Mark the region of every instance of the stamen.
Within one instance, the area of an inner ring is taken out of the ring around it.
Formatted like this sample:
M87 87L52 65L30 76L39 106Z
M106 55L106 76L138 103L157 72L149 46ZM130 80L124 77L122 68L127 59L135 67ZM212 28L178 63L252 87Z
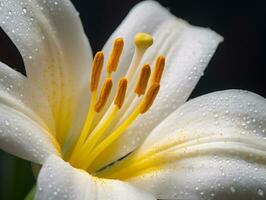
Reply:
M83 160L86 159L91 151L103 135L105 131L111 123L116 115L118 111L122 106L124 101L125 96L127 87L127 79L125 78L121 78L118 85L117 93L115 99L114 104L111 108L110 106L111 112L108 112L107 116L102 118L98 125L91 133L88 137L82 148L78 153L80 155L76 160L72 160L72 162L75 162L75 165L82 168L84 164Z
M114 43L113 46L111 53L108 60L107 66L107 70L108 74L112 74L111 73L116 71L117 69L117 67L119 62L120 56L121 56L124 44L123 38L117 38Z
M94 107L96 102L98 85L99 85L100 78L103 65L104 58L104 54L101 52L97 52L93 60L92 66L91 77L91 81L90 86L91 96L89 109L87 114L85 122L78 140L70 157L70 160L73 160L76 156L77 153L81 147L81 146L86 139L89 133L95 113Z
M127 79L125 78L121 78L119 82L117 93L115 98L114 103L119 109L121 108L124 102L127 88Z
M139 105L118 128L114 131L92 150L92 151L88 156L88 158L86 168L90 167L91 164L95 159L98 156L108 147L116 140L120 137L123 132L131 125L138 116L140 114L142 114L146 112L151 106L155 98L158 93L160 86L159 84L153 84L149 89L143 100ZM90 170L96 170L94 169L87 169Z
M100 122L101 124L94 129L88 137L86 141L83 145L82 147L77 154L76 158L72 160L72 163L74 163L76 167L79 167L84 169L87 168L86 164L84 161L85 159L86 161L90 153L95 146L104 134L106 129L108 128L111 123L113 119L116 115L119 109L117 106L112 106L112 110L105 119L104 119Z
M91 77L90 88L91 92L96 91L98 87L101 74L104 60L104 54L101 52L97 52L93 60L92 67Z
M141 99L140 97L144 94L145 94L149 79L151 73L150 66L147 64L143 66L139 73L137 81L134 87L134 90L130 91L129 92L127 96L127 100L125 103L124 109L124 113L118 117L121 119L116 119L116 122L120 122L127 118L131 112L135 109L138 104L140 103Z
M160 87L160 85L156 83L152 85L151 86L148 91L141 105L140 109L140 113L142 114L144 113L150 108L154 101L159 91Z
M165 57L163 56L159 56L156 61L155 67L151 80L151 84L160 83L162 75L164 70L165 62Z
M98 156L108 147L117 139L118 139L123 132L127 129L132 122L136 119L140 112L139 113L139 108L136 108L131 114L118 128L107 137L99 144L97 145L87 157L88 158L85 169L87 169Z
M150 66L149 64L145 64L142 68L138 76L137 83L136 81L135 87L133 92L131 91L127 97L127 100L125 104L126 104L124 112L120 117L120 122L126 119L135 108L140 103L141 99L140 97L144 94L145 94L148 83L150 77L151 71Z
M104 59L104 54L98 51L94 58L92 65L91 80L90 84L91 98L90 107L82 130L80 136L68 161L75 166L94 173L99 167L94 164L95 159L102 159L98 156L104 151L125 132L128 127L132 124L139 115L145 113L152 105L160 89L160 84L165 64L165 56L158 56L151 79L151 68L149 64L143 65L139 73L136 84L130 82L135 76L137 69L146 50L152 45L153 41L152 36L146 33L137 33L134 39L135 45L135 52L128 70L125 77L120 78L115 97L113 102L107 110L101 114L97 115L98 119L94 119L96 114L102 111L108 100L113 86L113 82L111 78L111 73L116 71L118 66L119 60L121 56L124 45L123 39L118 37L115 41L106 66L107 76L103 84L99 95L98 89L100 81ZM127 93L127 86L132 90Z
M98 113L102 110L106 103L111 91L113 83L111 78L107 78L105 81L101 90L99 98L96 104L95 105L94 110Z
M145 94L145 93L147 86L148 82L151 72L151 70L149 64L147 64L142 67L142 68L136 84L135 86L135 90L134 90L137 95L140 96L144 94Z
M134 39L135 43L135 52L132 61L128 70L126 76L127 77L129 82L131 81L136 71L143 56L146 50L153 44L153 40L152 36L146 33L137 33Z

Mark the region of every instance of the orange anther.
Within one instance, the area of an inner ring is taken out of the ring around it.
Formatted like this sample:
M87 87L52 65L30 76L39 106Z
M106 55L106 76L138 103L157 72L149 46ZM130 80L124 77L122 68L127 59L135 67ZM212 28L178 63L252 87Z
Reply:
M110 94L112 87L113 83L111 78L107 78L109 79L106 79L104 83L100 93L99 98L94 108L96 112L100 112L102 110L106 103Z
M135 90L134 90L137 95L140 96L144 94L145 94L146 89L150 75L151 74L151 70L149 64L145 64L142 68L136 84L135 86Z
M111 53L108 60L107 67L107 72L110 73L115 72L117 68L119 62L120 56L121 56L124 44L123 38L117 38L114 43L113 46Z
M146 112L152 105L159 91L160 87L160 85L156 83L152 85L151 85L145 96L140 108L140 113L142 114Z
M121 78L119 82L117 93L115 99L114 104L118 106L119 110L121 108L124 102L125 97L127 88L127 84L128 82L126 78Z
M93 60L92 66L91 79L90 85L90 89L92 92L96 90L97 90L99 83L100 78L103 65L104 59L104 54L101 52L97 52Z
M163 56L159 56L156 61L154 72L153 72L151 80L151 84L157 83L159 84L161 80L162 75L164 70L165 64L165 57Z

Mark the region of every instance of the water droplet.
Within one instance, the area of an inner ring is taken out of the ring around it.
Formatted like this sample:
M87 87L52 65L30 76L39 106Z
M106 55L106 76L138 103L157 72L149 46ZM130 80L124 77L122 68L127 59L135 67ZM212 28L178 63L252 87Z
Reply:
M25 8L22 8L23 13L26 14L27 12L27 8L23 7Z
M8 120L5 120L5 125L7 126L11 125L10 124Z
M0 2L0 11L4 6L3 2Z
M232 186L231 185L230 190L233 194L234 193L236 192L236 189Z
M257 191L257 194L260 196L264 196L264 191L263 190L259 188Z

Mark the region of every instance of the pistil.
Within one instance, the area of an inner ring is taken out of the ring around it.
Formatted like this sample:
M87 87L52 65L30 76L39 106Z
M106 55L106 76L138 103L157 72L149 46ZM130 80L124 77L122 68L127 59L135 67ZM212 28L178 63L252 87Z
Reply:
M153 40L152 36L146 33L137 33L134 39L135 43L135 51L129 68L128 69L126 76L130 83L137 69L144 54L149 47L153 44Z

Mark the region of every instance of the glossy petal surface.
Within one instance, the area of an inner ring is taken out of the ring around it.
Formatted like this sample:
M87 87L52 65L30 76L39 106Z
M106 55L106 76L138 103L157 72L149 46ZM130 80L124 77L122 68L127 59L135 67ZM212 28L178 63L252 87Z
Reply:
M38 178L36 200L48 200L46 199L55 200L67 199L70 200L125 200L123 199L132 200L155 200L155 198L148 194L134 187L127 183L121 181L115 180L100 179L95 177L93 177L86 172L74 168L67 163L66 163L61 159L55 156L51 156L44 165L42 169Z
M147 155L148 163L145 168L133 173L132 177L127 180L142 188L145 188L158 198L167 199L178 199L182 198L203 199L263 199L266 187L265 182L266 164L265 160L266 156L265 129L266 131L266 100L262 97L253 93L239 90L229 90L209 94L199 97L188 102L182 106L161 123L149 136L136 154L135 163L138 162Z
M77 12L70 1L66 0L57 1L53 0L46 1L40 0L20 0L2 0L0 10L1 8L0 16L1 26L18 48L23 58L25 64L27 75L32 84L39 86L48 99L52 109L55 118L57 131L65 135L71 129L71 125L76 124L75 128L79 127L78 123L82 122L88 102L84 105L85 99L86 98L84 93L88 93L87 87L89 76L89 67L91 60L91 52L89 44L85 35ZM80 104L83 104L83 110L76 115ZM62 136L57 137L63 141ZM69 126L65 125L66 121Z

